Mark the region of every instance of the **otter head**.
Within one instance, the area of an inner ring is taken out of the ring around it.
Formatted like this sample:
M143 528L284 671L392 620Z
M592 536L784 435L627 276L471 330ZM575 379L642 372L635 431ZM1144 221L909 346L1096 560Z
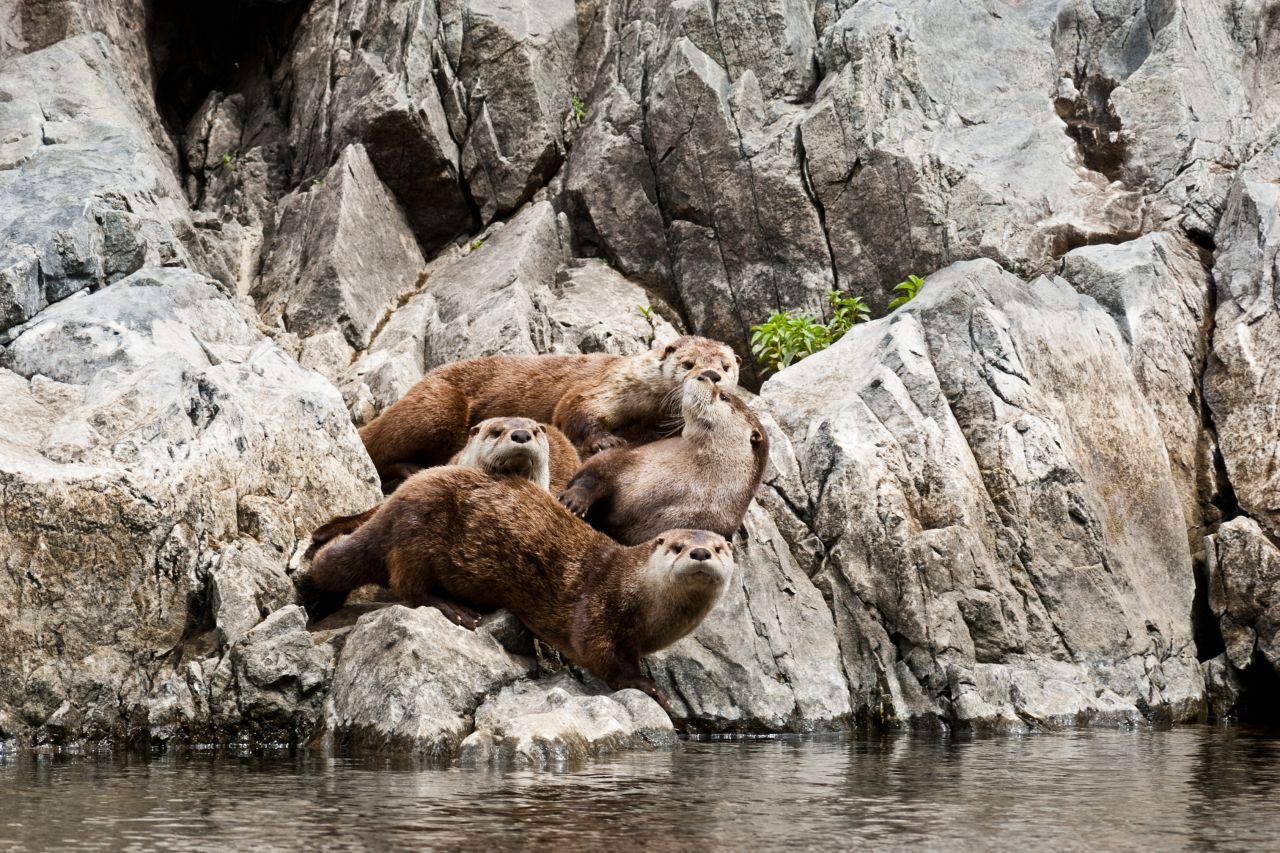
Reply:
M657 606L651 608L647 622L645 645L649 651L663 648L691 632L718 602L732 576L735 566L731 545L720 535L704 530L676 529L667 531L649 542L650 551L643 585L649 597Z
M663 376L673 388L680 387L688 378L709 370L717 373L722 377L719 381L728 387L737 385L740 359L728 345L707 338L692 336L684 336L652 352L657 353L659 366Z
M487 419L470 428L468 444L453 458L453 464L479 468L492 476L512 476L530 480L541 488L550 490L550 452L545 426L529 418L508 417Z
M683 437L695 440L706 435L715 435L718 450L726 452L735 447L763 449L767 455L767 440L762 426L756 416L742 400L722 387L722 378L717 371L708 370L688 378L684 383L681 404L681 415L684 422Z

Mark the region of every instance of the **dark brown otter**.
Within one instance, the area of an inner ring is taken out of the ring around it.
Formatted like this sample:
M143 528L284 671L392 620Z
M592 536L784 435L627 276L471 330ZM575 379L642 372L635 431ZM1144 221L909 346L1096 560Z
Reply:
M450 460L450 464L476 468L492 476L524 478L555 495L565 488L581 463L577 451L560 430L527 418L490 418L470 428L466 445ZM350 533L371 517L377 506L358 514L333 518L312 532L309 554L338 535Z
M729 385L737 382L737 358L728 346L705 338L687 337L635 356L604 355L493 356L452 363L431 371L401 399L359 431L383 483L444 463L464 446L469 427L491 416L523 416L559 427L584 456L625 443L615 432L628 427L658 428L675 413L669 404L686 376L711 368L721 373Z
M636 544L672 527L707 529L729 538L738 529L763 477L769 454L768 438L758 418L742 400L719 386L721 377L711 370L686 380L682 400L683 432L678 436L634 447L612 449L590 459L581 467L560 499L565 506L623 544Z
M453 466L428 469L410 478L354 533L324 546L298 585L298 599L315 621L341 607L350 591L367 583L383 584L412 606L435 606L457 624L473 629L479 624L478 610L506 608L516 615L532 633L615 688L635 687L649 693L670 711L665 694L641 671L640 657L665 647L691 632L718 601L734 569L731 546L723 537L707 531L673 530L637 546L622 546L575 518L545 491L525 479L494 479L474 469Z

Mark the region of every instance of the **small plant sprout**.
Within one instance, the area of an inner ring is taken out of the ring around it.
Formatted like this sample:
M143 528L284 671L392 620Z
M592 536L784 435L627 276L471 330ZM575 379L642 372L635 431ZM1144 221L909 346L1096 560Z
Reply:
M323 178L317 176L312 183L312 187L317 189L325 187L325 182Z
M827 298L832 310L832 317L828 324L832 343L840 339L855 324L870 321L870 315L869 308L865 300L858 296L846 295L836 289L828 293Z
M221 167L227 171L234 173L236 170L236 157L231 153L224 153L221 158L220 163Z
M651 306L637 306L638 311L648 324L650 329L646 342L651 346L656 338L657 326L657 316Z
M571 98L571 111L578 125L585 123L586 113L586 109L584 101L576 95Z
M470 251L474 251L480 248L484 243L486 241L482 238L477 238L469 244Z
M915 298L924 283L924 279L914 275L909 275L905 281L901 282L894 287L893 292L900 294L887 305L888 310L893 310L905 304Z

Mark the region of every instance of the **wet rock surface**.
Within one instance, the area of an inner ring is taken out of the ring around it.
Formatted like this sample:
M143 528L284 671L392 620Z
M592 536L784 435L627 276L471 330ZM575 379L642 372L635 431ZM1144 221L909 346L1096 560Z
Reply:
M328 517L373 506L380 493L355 431L439 364L491 353L638 352L688 331L726 339L744 358L742 376L771 438L772 464L735 545L740 571L720 605L692 635L647 661L687 732L759 733L876 725L1009 730L1275 712L1274 564L1280 525L1277 404L1280 28L1266 5L1203 2L725 0L721 2L236 2L219 14L146 0L18 2L0 16L0 386L8 400L0 430L0 741L53 746L119 742L325 745L473 764L542 766L670 742L674 729L652 700L558 667L509 616L469 634L428 611L368 600L316 626L290 601L310 530ZM772 377L750 360L750 327L783 309L825 316L830 288L864 295L878 318L908 273L927 279L917 300Z

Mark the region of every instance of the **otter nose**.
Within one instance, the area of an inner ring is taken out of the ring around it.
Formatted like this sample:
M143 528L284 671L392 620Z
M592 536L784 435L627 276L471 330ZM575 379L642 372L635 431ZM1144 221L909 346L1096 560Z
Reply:
M516 430L511 433L510 437L513 442L520 444L529 442L532 438L531 432L524 430Z
M707 379L714 383L718 383L722 378L720 374L713 370L705 370L699 375L698 379Z
M696 548L689 552L689 557L696 561L709 561L712 555L710 551L704 548Z

